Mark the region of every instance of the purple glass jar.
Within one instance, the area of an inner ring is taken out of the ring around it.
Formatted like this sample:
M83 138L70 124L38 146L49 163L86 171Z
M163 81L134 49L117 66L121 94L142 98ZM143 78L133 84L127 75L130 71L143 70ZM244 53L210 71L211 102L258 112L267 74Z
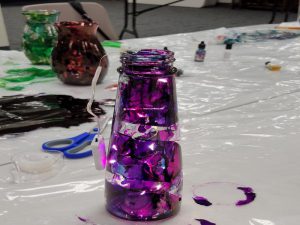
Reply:
M148 49L137 52L126 52L122 54L121 59L122 67L119 68L120 75L111 136L106 169L106 188L107 208L110 213L119 217L130 220L153 220L162 219L175 214L180 209L182 181L182 171L181 148L177 142L179 138L175 76L176 68L173 67L174 53L170 51Z

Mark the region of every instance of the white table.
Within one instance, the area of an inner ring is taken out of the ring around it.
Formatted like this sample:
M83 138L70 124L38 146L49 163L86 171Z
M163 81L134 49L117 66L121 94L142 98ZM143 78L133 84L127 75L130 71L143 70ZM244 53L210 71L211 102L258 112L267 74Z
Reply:
M299 196L300 176L300 137L300 38L283 41L271 41L258 43L238 44L234 46L229 59L224 60L224 46L220 45L208 44L205 63L197 63L192 60L199 41L211 39L213 32L207 31L125 41L126 45L139 48L160 47L167 46L176 53L176 65L184 70L184 76L177 78L177 89L181 127L184 180L183 199L180 213L173 218L146 224L199 225L194 219L205 219L220 225L298 225L300 220ZM120 220L107 213L105 209L104 186L104 172L95 171L92 158L77 160L65 160L65 167L58 175L39 184L14 184L6 182L9 176L9 166L0 168L0 225L79 225L84 223L78 220L77 216L86 217L100 225L127 225L141 223ZM12 154L28 151L40 151L41 144L48 140L72 136L94 125L90 123L68 129L59 128L39 129L14 138L0 138L1 163L7 161ZM234 200L244 197L242 193L223 185L207 188L213 202L227 201L233 203L228 206L216 206L206 207L195 204L192 199L193 186L204 184L210 182L229 182L252 187L257 194L256 200L251 204L241 207L233 206ZM42 92L57 94L68 94L82 98L88 98L91 90L87 87L64 86L59 80L48 83L34 84L26 89L22 94L32 94ZM97 87L97 99L114 97L116 93L103 88L117 81L117 73L119 49L106 49L110 57L110 71L103 84ZM0 60L2 71L10 67L2 65L10 57L29 66L22 53L0 51ZM264 68L265 61L279 62L283 67L280 72L272 72ZM0 90L1 95L12 95L18 93ZM103 135L109 138L109 128Z

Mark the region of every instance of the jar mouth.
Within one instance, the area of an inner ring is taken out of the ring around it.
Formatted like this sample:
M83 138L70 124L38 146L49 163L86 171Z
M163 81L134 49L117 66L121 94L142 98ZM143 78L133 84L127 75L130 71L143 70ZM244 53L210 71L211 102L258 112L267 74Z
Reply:
M177 71L177 68L175 67L163 68L152 68L134 67L130 67L124 68L120 67L116 70L121 74L124 72L127 76L131 76L135 77L139 76L144 77L148 77L150 78L160 76L166 77L175 75Z
M86 27L93 27L98 26L98 24L94 22L84 21L62 21L54 24L59 27L73 28Z
M153 66L161 64L166 64L173 63L175 60L174 56L174 52L168 50L152 49L143 49L137 52L129 51L122 53L121 58L121 62L122 64L133 65L142 65L147 66L145 65Z
M22 13L24 15L46 15L44 16L49 15L58 15L61 13L57 10L44 10L40 9L42 10L23 10Z
M174 56L174 52L168 50L152 49L142 49L141 51L135 52L131 51L123 52L121 56L121 62L124 67L134 66L135 67L152 67L167 68L172 67L175 60Z
M120 60L122 64L122 69L126 74L139 75L171 75L174 70L173 63L175 60L173 52L168 50L152 49L143 49L137 52L131 51L123 52L121 56Z

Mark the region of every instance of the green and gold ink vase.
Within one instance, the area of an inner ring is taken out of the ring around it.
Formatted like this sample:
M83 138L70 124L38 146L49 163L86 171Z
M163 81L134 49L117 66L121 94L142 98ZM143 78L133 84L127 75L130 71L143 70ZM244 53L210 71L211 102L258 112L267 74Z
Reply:
M55 26L54 28L54 23L57 22L59 15L59 11L53 10L50 11L46 10L27 10L21 12L25 16L26 24L24 30L22 41L22 45L24 52L27 57L33 64L46 65L50 64L51 55L53 48L57 41L57 32Z

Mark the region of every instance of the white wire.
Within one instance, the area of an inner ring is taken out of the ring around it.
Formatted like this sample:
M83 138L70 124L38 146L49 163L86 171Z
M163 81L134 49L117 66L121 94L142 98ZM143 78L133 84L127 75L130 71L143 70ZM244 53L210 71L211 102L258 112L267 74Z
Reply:
M108 56L106 54L102 56L100 60L99 65L97 68L91 83L92 93L91 97L87 105L87 112L94 117L97 123L98 129L98 133L100 130L100 122L99 118L92 110L92 104L94 101L95 95L95 91L97 83L98 80L102 70L101 63L103 58Z

